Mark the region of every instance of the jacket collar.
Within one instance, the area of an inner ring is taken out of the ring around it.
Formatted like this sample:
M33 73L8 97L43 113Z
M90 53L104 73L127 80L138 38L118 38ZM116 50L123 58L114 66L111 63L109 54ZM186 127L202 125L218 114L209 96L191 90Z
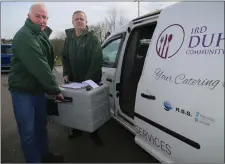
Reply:
M67 37L69 38L73 38L75 35L75 28L69 28L71 29L66 29L65 32ZM80 36L81 37L85 35L89 32L90 32L88 25L85 30L84 30Z
M35 24L34 24L28 17L25 22L25 26L26 26L32 30L33 32L38 33L42 32L40 26L41 25ZM49 37L52 32L52 31L47 25L44 31L47 35Z

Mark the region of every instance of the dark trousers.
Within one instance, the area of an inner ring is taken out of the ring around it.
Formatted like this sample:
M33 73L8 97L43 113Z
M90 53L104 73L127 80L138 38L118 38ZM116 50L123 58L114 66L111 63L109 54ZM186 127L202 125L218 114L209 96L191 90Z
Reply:
M94 144L100 145L104 144L103 143L101 139L98 134L98 130L94 131L96 132L90 133L89 132L89 137L96 143ZM72 139L78 137L82 135L83 131L76 129L70 129L71 131L69 133L69 138Z

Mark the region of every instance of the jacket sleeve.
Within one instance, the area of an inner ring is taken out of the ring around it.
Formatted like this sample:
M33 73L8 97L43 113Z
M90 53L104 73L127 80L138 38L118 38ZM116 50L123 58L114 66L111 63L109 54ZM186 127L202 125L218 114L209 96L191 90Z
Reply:
M52 94L57 94L61 92L54 76L48 63L47 58L43 53L39 43L38 42L36 38L27 34L22 35L24 36L22 41L17 39L17 45L16 50L19 58L23 64L30 73L30 74L34 76L37 80L44 88L47 93Z
M91 53L90 51L91 58L90 67L89 65L88 71L85 78L86 80L91 79L96 79L95 75L100 74L102 73L100 72L102 67L103 57L103 55L101 45L99 41L96 36L93 35L93 37L91 45Z

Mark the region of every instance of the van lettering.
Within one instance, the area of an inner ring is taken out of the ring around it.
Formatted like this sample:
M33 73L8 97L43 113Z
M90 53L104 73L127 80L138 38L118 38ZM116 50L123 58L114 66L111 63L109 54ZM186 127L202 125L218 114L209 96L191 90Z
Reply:
M191 54L191 55L195 54L193 55L200 54L206 54L204 55L209 54L209 55L214 54L224 54L224 50L222 49L205 49L203 50L188 50L187 49L186 54Z
M190 43L189 41L189 46L187 47L192 48L197 47L200 41L200 37L198 36L191 36ZM196 45L192 45L192 42L194 37L197 38L197 43L194 44Z
M223 33L219 33L218 39L217 42L216 47L219 47L220 45L220 41L225 39L220 37L223 35L221 34Z
M153 141L152 140L152 135L149 135L149 142Z
M215 80L214 82L214 80L210 80L206 79L201 82L201 81L199 78L198 85L205 86L203 85L208 86L212 86L211 90L212 89L213 89L218 85L220 81L219 80Z
M199 33L199 27L196 27L195 29L195 33Z
M162 69L158 68L155 70L156 77L157 81L163 73L164 72L160 70Z
M224 37L223 34L225 33L206 33L207 32L207 28L206 26L202 26L200 27L192 28L190 39L188 47L192 49L198 47L198 46L202 48L213 47L213 46L218 47L220 47L221 43L221 41L224 41ZM220 54L224 54L224 49L203 49L205 50L200 49L196 49L194 50L186 50L186 54ZM204 32L205 34L203 35Z
M209 54L213 54L214 52L213 50L209 50ZM217 49L216 51L215 49L215 54L216 54Z
M220 80L210 80L206 79L202 80L200 79L196 80L192 78L189 79L185 78L185 74L182 74L178 75L175 79L175 84L181 84L194 85L196 84L198 86L208 86L211 90L215 88L220 82Z
M212 34L211 41L209 45L205 45L206 35L207 37L206 33L204 36L203 34L203 39L202 46L204 47L208 47L212 45L213 37L214 39L214 34Z
M188 81L190 81L190 79L188 80L189 79L185 79L183 82L183 84L188 84Z
M177 80L182 80L185 79L185 75L183 74L178 75L175 79L175 83L177 84L181 84L183 82L181 81L180 82Z
M141 127L139 127L139 133L142 137L143 136L143 132Z
M217 80L213 82L212 85L214 87L210 88L213 89L218 85L220 81L218 80Z
M148 134L144 129L143 132L144 137L147 137L147 133Z
M200 27L193 28L192 27L191 34L196 34L203 33L207 31L207 27L205 26ZM200 31L199 32L199 30L200 30Z
M163 74L164 72L159 68L158 68L155 70L156 80L158 80L160 79L171 82L173 81L171 76L167 76Z
M191 84L191 85L195 85L197 82L197 80L193 80Z
M207 31L207 27L205 26L200 27L192 28L192 30L191 34L194 34L203 33ZM200 30L200 31L199 32L199 30Z
M160 140L160 138L153 136L154 135L147 133L149 132L136 125L134 126L137 133L138 134L142 137L147 141L155 146L161 149L161 150L169 155L171 155L171 150L170 150L171 148L169 144L167 144L162 140Z
M206 26L202 26L200 30L200 33L203 33L207 31L207 27Z
M154 145L157 145L155 143L155 139L152 135L152 140Z
M134 125L134 128L137 133L138 133L138 126L136 125Z
M195 28L192 28L192 30L191 34L195 34L194 33Z
M159 143L159 139L157 138L155 138L155 145L158 147L160 147ZM156 143L156 141L157 141L157 142ZM157 143L158 143L158 144L157 145Z
M169 76L162 75L162 79L168 81L172 82L172 78L173 77Z
M170 156L171 154L171 150L169 149L171 149L170 145L166 144L167 151L166 151Z
M165 144L162 140L160 141L161 145L161 149L164 151L167 151L164 149L165 145Z

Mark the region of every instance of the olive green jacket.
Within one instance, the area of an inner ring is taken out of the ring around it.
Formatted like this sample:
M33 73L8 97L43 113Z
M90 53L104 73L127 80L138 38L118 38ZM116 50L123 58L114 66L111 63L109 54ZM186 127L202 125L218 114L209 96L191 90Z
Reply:
M51 33L51 29L47 27L44 32L41 32L39 25L32 23L30 19L27 18L25 24L16 34L13 39L12 44L12 49L13 55L11 58L10 71L8 80L9 88L10 92L23 92L31 94L37 94L41 93L46 92L50 94L57 94L61 92L54 76L52 73L52 71L54 64L54 55L53 50L48 38Z
M68 75L70 81L76 82L80 82L91 79L97 83L101 82L102 73L102 69L101 71L103 58L102 52L101 45L99 41L96 36L95 36L93 31L88 30L88 26L85 31L78 37L75 36L75 30L74 28L65 30L67 36L65 40L63 52L62 56L63 66L63 76Z

